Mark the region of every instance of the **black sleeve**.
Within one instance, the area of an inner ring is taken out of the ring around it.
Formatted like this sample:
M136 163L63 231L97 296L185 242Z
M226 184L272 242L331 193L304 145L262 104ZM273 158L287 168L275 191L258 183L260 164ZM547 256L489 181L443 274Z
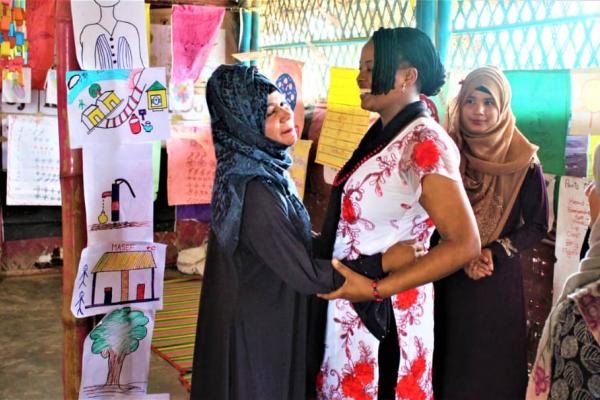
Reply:
M313 259L299 236L296 229L288 218L282 201L269 191L261 180L255 179L248 183L246 191L241 226L240 243L246 246L261 261L285 282L299 292L306 294L326 293L336 289L342 284L344 280L331 265L331 260L321 260Z
M331 260L313 259L299 237L297 232L287 216L283 204L264 185L262 181L256 179L248 183L245 197L240 236L240 240L252 253L285 282L299 292L304 294L327 293L343 285L344 279L331 265ZM355 309L369 330L379 339L388 333L391 314L391 301L388 297L383 303L372 302L358 303L354 304ZM381 267L381 253L371 256L362 256L356 260L343 260L345 264L354 270L372 278L384 276Z
M545 180L540 166L536 164L528 171L520 190L518 201L521 209L521 213L523 224L498 240L509 239L511 246L517 251L512 256L537 244L546 236L548 228L548 215L549 211ZM487 246L491 249L494 256L500 258L505 258L509 256L502 245L496 241Z
M580 252L580 260L586 257L586 255L589 249L589 240L591 232L591 228L589 227L588 227L584 238Z

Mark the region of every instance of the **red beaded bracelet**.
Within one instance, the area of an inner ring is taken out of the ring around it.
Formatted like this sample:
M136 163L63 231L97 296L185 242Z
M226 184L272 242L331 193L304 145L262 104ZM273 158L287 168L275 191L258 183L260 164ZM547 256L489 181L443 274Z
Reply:
M371 285L373 290L373 295L375 299L376 302L383 302L384 299L381 296L378 290L378 282L377 280L373 280Z

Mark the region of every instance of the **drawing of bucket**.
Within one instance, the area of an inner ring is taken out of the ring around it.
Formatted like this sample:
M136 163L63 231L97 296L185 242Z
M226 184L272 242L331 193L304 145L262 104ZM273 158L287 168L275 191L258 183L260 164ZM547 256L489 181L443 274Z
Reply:
M129 123L131 132L134 134L138 134L140 133L142 128L140 122L138 118L134 113L130 118Z

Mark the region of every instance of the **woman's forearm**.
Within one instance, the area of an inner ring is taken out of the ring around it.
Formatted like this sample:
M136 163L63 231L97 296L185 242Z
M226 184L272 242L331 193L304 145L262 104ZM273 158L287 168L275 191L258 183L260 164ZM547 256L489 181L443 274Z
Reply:
M393 273L378 283L378 289L382 297L388 297L398 292L413 288L442 278L458 270L465 264L479 255L481 250L481 244L475 218L461 183L449 179L440 175L432 174L423 178L423 190L421 195L420 202L436 226L441 237L441 242L426 255L420 258L414 263Z
M426 255L420 258L414 263L393 273L378 283L378 289L382 297L389 297L399 292L413 288L442 278L449 275L458 270L465 264L477 256L480 251L480 242L478 237L471 237L459 242L456 241L446 240L435 247Z

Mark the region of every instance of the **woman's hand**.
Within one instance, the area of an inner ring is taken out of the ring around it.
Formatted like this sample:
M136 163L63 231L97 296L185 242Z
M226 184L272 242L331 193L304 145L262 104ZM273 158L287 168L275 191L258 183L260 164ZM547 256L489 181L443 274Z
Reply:
M354 302L372 301L374 298L372 284L372 280L353 271L336 259L332 259L332 266L345 278L345 281L341 287L334 291L326 294L318 294L317 296L323 299L330 300L341 298Z
M590 221L589 226L592 227L600 211L600 200L597 193L597 189L594 182L592 182L587 186L585 190L585 194L588 200L590 211Z
M402 241L398 242L388 249L382 256L382 268L384 272L388 272L397 271L412 264L420 257L426 254L426 250L423 245L419 244L414 240Z
M469 263L464 269L465 272L471 279L476 280L492 275L494 268L493 259L492 254L490 249L484 248L479 256L475 259L469 262Z

